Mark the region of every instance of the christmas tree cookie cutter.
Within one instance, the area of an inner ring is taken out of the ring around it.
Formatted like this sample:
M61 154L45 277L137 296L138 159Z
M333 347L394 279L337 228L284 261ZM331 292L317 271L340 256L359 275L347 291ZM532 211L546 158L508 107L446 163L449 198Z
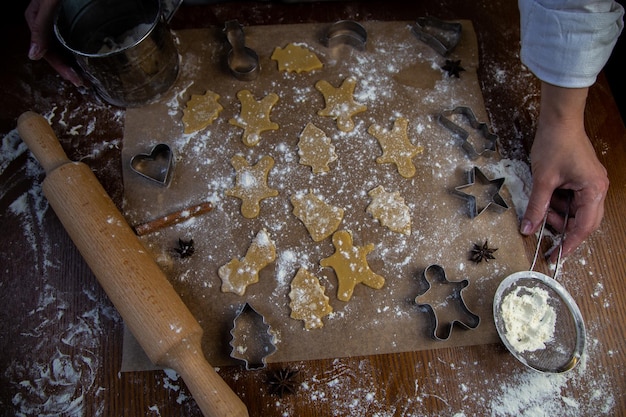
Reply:
M489 156L496 152L498 147L498 136L491 132L488 125L482 122L479 122L471 108L464 106L459 106L453 109L441 112L438 116L438 120L440 124L457 136L462 140L462 147L471 159L475 159L481 156ZM455 115L461 115L466 119L470 127L480 133L485 142L483 149L477 150L473 144L469 141L471 133L449 119Z
M237 314L233 322L233 327L230 332L232 337L230 343L232 349L230 356L233 358L244 362L247 370L251 370L265 368L266 364L266 358L276 351L276 347L274 343L275 338L271 331L271 326L265 320L264 316L257 312L247 301Z
M457 325L465 329L470 330L477 328L480 323L480 318L469 310L463 298L463 290L470 284L466 278L460 281L449 281L442 266L436 264L432 264L425 269L423 273L423 277L427 284L427 289L420 295L414 299L418 306L424 307L429 311L432 319L432 338L439 341L444 341L450 338L454 325Z

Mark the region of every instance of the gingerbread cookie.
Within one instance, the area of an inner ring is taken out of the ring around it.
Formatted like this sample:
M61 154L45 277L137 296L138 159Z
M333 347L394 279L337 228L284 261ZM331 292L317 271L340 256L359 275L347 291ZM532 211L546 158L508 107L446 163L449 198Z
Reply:
M373 199L365 211L370 214L379 221L381 225L385 226L394 232L411 235L411 219L409 209L399 192L386 192L383 186L378 186L370 191L368 194Z
M290 43L284 48L276 47L271 57L272 60L276 60L278 63L278 69L281 71L301 73L302 72L307 72L322 68L323 64L319 59L316 54L303 46Z
M226 195L238 198L242 201L241 206L241 212L244 217L249 218L254 218L258 216L260 211L260 204L261 200L278 195L278 191L269 187L267 183L269 172L274 165L274 159L267 155L262 157L257 164L252 166L240 155L235 155L231 160L232 165L236 171L236 183L235 187L225 191Z
M337 299L348 302L351 298L356 284L362 283L374 289L381 289L384 285L385 279L371 270L366 259L367 255L375 248L371 243L363 247L353 246L353 241L351 233L346 230L342 230L335 233L332 238L335 251L333 255L320 261L320 265L324 267L333 267L338 280L338 286Z
M218 274L222 281L221 292L231 292L241 296L244 295L248 285L259 282L259 272L276 259L276 250L274 242L271 240L267 232L263 229L257 233L246 253L245 257L241 259L234 258L229 262L219 268Z
M310 166L314 174L330 171L329 164L338 158L335 152L335 147L331 144L331 139L327 137L323 131L311 123L308 123L302 132L298 144L298 154L300 158L300 164Z
M338 129L344 132L352 131L355 127L352 117L357 114L366 111L367 107L354 101L354 92L356 84L356 79L352 77L345 79L341 86L336 88L326 81L322 80L318 81L315 86L324 96L325 104L325 108L319 111L317 115L330 117L336 120Z
M327 204L311 192L305 195L295 195L291 198L291 202L294 208L292 213L301 220L309 232L310 235L314 241L319 242L334 233L343 219L344 209Z
M252 147L259 143L260 139L260 134L265 131L278 129L279 125L270 120L270 113L273 107L278 101L278 96L272 92L259 101L255 100L251 92L247 90L242 90L237 93L237 97L241 103L240 115L229 120L230 124L243 128L242 140L245 145Z
M207 91L204 95L192 95L186 106L183 110L183 115L182 119L184 127L184 134L190 134L203 129L209 125L216 119L223 108L218 101L220 97L219 95L211 91Z
M300 268L291 283L291 290L289 294L291 313L290 317L295 319L304 321L305 329L308 330L323 327L322 317L332 313L333 309L329 303L329 298L324 294L325 289L320 283L318 278L312 274L305 268Z
M414 176L416 172L415 166L412 160L415 156L423 153L424 148L420 146L416 146L411 143L407 135L408 121L403 118L398 118L394 123L393 129L389 131L377 125L371 125L367 131L378 140L383 151L383 155L376 159L378 164L391 163L396 164L399 174L406 178L410 178Z

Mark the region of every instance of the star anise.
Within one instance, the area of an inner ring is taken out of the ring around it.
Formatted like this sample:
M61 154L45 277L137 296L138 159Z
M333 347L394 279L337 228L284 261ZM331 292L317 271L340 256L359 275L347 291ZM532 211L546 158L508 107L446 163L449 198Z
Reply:
M454 77L459 78L460 78L460 72L466 70L460 65L461 61L462 60L447 60L446 59L445 64L442 68L444 70L448 73L448 77L456 76Z
M178 242L179 246L173 249L181 256L179 257L183 258L190 257L195 251L193 239L186 241L179 238Z
M270 394L282 397L286 394L294 394L297 390L299 380L298 382L297 376L299 371L286 368L269 371L267 382Z
M487 262L496 258L492 255L499 248L489 248L487 239L484 243L482 246L478 244L474 244L474 247L471 252L470 260L476 263L480 263L483 259Z

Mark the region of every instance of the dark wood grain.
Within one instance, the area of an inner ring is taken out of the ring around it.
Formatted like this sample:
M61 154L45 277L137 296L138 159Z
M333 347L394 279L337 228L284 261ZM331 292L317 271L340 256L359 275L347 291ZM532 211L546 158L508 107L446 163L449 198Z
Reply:
M252 416L339 416L494 415L520 415L532 406L554 415L623 415L626 411L626 215L626 130L603 74L590 90L585 123L601 160L607 168L611 182L603 226L565 262L560 279L577 301L587 322L589 344L584 362L573 373L546 379L525 369L500 345L492 345L271 365L272 370L285 365L298 370L300 385L297 394L280 398L269 394L265 371L247 371L237 367L219 369L219 373L246 403ZM161 371L120 373L123 323L51 210L47 209L38 189L43 174L26 151L14 150L0 157L0 325L0 415L143 416L200 416L200 412L180 379ZM531 142L539 100L537 82L519 61L519 18L516 1L442 1L418 2L385 1L296 3L234 2L203 6L182 6L172 22L173 29L208 27L235 18L248 25L335 21L341 19L370 20L411 20L423 15L472 20L478 36L481 67L478 74L492 125L510 157L525 160ZM51 123L70 159L87 161L119 207L123 196L120 161L124 118L124 111L104 104L89 91L76 89L61 80L44 62L30 62L27 57L29 33L22 17L24 2L14 2L3 20L0 104L0 130L6 151L19 114L30 109L50 116ZM72 413L58 404L63 393L69 394L65 404L79 399ZM87 114L96 121L94 126L85 126ZM529 253L535 248L531 237L526 242ZM524 396L536 397L535 401L521 401ZM63 362L74 372L63 372Z

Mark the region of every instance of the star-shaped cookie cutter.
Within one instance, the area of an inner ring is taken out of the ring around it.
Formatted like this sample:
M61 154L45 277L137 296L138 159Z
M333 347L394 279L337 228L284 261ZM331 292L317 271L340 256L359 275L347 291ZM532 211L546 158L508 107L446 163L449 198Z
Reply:
M480 317L471 312L467 306L463 298L463 290L469 286L469 282L466 278L460 281L449 281L442 266L436 264L432 264L425 269L422 276L428 285L427 289L420 295L415 298L415 302L420 306L427 308L431 314L433 322L431 338L440 341L444 341L449 339L455 323L465 329L470 330L477 328L480 323ZM441 309L441 316L446 310L457 309L453 313L457 318L450 320L441 327L438 315L437 310ZM435 294L434 285L448 285L452 288L443 299ZM450 301L455 301L452 306Z
M462 27L461 23L444 21L433 17L420 17L412 27L413 34L420 40L424 42L441 55L445 57L449 55L452 50L456 47L459 42L461 37ZM433 32L440 32L439 36Z
M467 171L468 182L464 185L455 187L454 192L460 197L467 200L470 218L475 218L490 207L494 207L496 210L503 211L507 210L509 206L500 194L500 191L504 183L505 178L488 179L485 175L478 167L474 166L472 169ZM479 207L475 195L464 192L463 190L475 186L477 182L484 186L488 186L495 188L495 192L490 195L490 199L483 207Z
M233 327L230 333L232 337L230 344L232 350L230 356L235 359L243 361L247 370L260 369L266 367L266 358L277 350L274 341L274 335L272 334L270 325L266 323L264 316L257 312L247 301L238 313L233 322Z
M498 136L491 132L487 124L482 122L479 122L471 108L464 106L459 106L453 109L441 112L438 116L439 123L456 135L461 139L463 148L471 159L475 159L481 156L489 156L496 152L498 148ZM479 132L485 140L485 145L483 149L479 151L468 141L470 135L468 131L449 119L454 115L460 115L466 118L470 126Z

